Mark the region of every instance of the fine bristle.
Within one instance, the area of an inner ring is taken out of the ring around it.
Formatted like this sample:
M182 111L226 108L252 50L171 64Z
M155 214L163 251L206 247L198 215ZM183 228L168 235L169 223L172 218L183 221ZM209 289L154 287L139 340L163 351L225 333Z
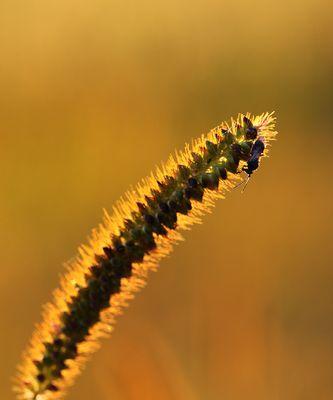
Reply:
M260 135L264 138L266 146L264 158L271 142L275 137L275 119L272 113L266 113L255 117L249 114L239 116L229 124L223 123L172 156L151 175L126 194L113 208L112 216L105 211L103 223L91 234L87 245L80 246L77 258L66 267L66 271L53 295L53 301L44 306L41 323L37 327L19 365L14 388L20 400L45 400L62 398L90 355L98 348L100 339L109 336L113 329L116 318L132 298L134 293L145 285L148 271L155 270L161 259L170 253L174 244L182 240L181 232L200 222L203 215L211 210L217 198L223 198L226 193L243 180L240 173L248 158L255 138Z

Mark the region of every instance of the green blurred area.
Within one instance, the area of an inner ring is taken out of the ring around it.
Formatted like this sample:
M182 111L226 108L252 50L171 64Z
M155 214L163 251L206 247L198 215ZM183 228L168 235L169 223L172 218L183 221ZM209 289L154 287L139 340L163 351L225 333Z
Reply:
M186 239L149 279L148 287L138 295L117 325L112 339L104 343L70 393L67 399L124 400L144 399L271 400L333 399L333 347L332 194L333 12L332 1L296 0L274 2L258 1L113 1L37 1L1 0L0 7L0 247L1 252L0 295L1 319L0 342L0 399L12 399L10 378L40 314L41 305L50 299L51 290L57 286L62 263L73 256L77 247L101 220L103 208L111 210L112 203L176 148L239 112L259 113L275 110L280 134L270 153L242 196L236 189L205 219L205 223L186 233Z

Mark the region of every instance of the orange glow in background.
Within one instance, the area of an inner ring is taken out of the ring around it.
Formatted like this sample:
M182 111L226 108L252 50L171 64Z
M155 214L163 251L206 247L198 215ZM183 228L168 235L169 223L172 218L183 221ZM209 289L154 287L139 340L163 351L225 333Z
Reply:
M0 345L0 399L13 399L10 379L36 322L40 320L41 305L50 299L52 289L57 286L62 263L75 255L77 247L101 220L103 206L109 210L126 189L144 177L176 148L239 112L261 113L267 110L276 110L278 139L243 195L236 189L215 208L202 225L186 233L186 239L148 280L148 286L139 294L119 320L112 337L93 358L69 394L67 399L94 400L174 399L199 400L232 399L283 400L330 399L333 395L333 279L331 233L333 225L331 171L333 80L333 13L329 1L281 1L275 4L257 0L160 2L108 1L1 1L0 8L0 245L2 264L0 274L1 318Z

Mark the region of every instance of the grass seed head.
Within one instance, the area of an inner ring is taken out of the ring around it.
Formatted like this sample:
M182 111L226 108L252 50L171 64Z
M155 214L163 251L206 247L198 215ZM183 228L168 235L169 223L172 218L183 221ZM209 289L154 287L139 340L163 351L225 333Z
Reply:
M83 366L88 356L97 349L100 338L110 335L116 317L136 291L143 286L148 272L156 268L160 260L172 250L173 244L182 238L180 232L200 221L202 216L211 210L216 199L224 196L226 192L236 186L242 179L240 174L243 170L250 176L258 166L260 157L267 154L269 143L275 136L273 114L266 113L259 116L241 115L229 124L223 123L195 141L182 152L178 153L134 190L126 194L127 200L118 201L112 216L106 214L102 225L92 233L88 246L82 246L75 261L69 265L58 289L54 292L53 301L45 306L42 322L38 326L18 368L15 387L19 400L48 400L61 398Z

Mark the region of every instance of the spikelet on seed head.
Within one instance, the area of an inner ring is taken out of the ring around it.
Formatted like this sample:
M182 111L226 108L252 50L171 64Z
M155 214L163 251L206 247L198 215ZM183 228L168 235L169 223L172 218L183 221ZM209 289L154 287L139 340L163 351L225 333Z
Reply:
M211 211L217 198L223 198L226 192L242 181L241 171L250 156L252 146L257 137L262 137L265 142L265 157L270 143L275 137L274 125L275 119L272 113L265 113L259 116L240 115L229 124L223 123L172 156L151 175L127 193L115 206L111 216L105 210L103 222L92 232L87 245L80 246L77 258L66 266L66 271L53 295L53 301L44 306L41 323L37 326L19 366L14 388L20 400L49 400L62 398L84 365L88 357L99 348L100 339L109 336L113 329L116 318L133 297L134 293L144 287L149 271L155 270L161 259L170 253L174 244L182 240L181 232L200 222L203 215Z

